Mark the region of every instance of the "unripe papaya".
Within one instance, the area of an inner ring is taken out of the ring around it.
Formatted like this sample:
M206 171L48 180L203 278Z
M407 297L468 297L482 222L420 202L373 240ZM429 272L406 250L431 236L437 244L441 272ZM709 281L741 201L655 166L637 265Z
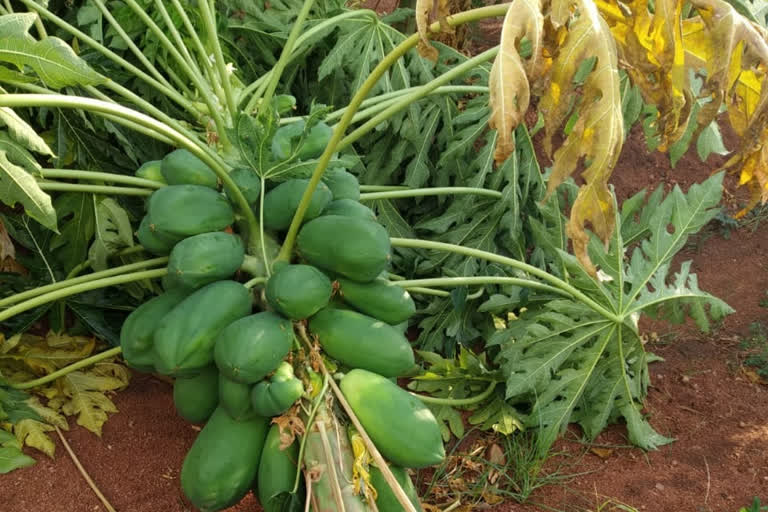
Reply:
M387 266L391 258L391 246L388 234L385 228L374 222L358 218L335 215L320 216L308 222L301 228L297 240L297 247L300 255L310 263L323 269L334 272L359 282L369 282L376 278Z
M278 512L282 511L281 502L281 496L293 490L296 475L299 452L299 442L295 440L286 448L281 450L280 425L272 425L269 429L259 465L257 490L260 503L265 512Z
M156 229L174 235L186 237L202 233L222 230L234 222L234 213L231 206L225 197L214 190L203 186L195 185L175 185L164 187L156 191L150 196L148 212Z
M169 153L163 158L161 166L161 172L167 183L171 185L184 185L184 184L205 186L209 188L216 189L218 183L217 176L211 168L196 156L186 149L178 149Z
M183 239L183 237L166 233L156 229L149 215L145 215L142 219L136 234L139 242L147 251L155 255L161 256L168 255L176 244Z
M257 414L268 417L277 416L285 412L305 393L302 381L294 376L293 366L286 362L282 362L271 378L256 384L251 393L253 409Z
M245 251L242 241L239 236L220 231L194 235L185 239L175 245L170 254L168 267L167 286L172 287L178 287L193 290L215 281L231 278L243 263Z
M304 179L291 179L280 184L266 194L264 200L264 227L273 230L284 230L288 228L299 205L302 197L309 184L310 180ZM321 182L314 191L309 206L305 212L304 219L309 220L317 217L332 199L331 190Z
M384 458L397 465L408 468L420 468L440 464L446 458L439 425L429 408L417 398L383 376L361 369L354 369L347 373L340 382L340 387L351 408Z
M360 186L356 177L350 173L343 169L330 169L323 175L322 180L332 192L334 200L347 199L358 201L360 197Z
M163 323L154 333L154 346L156 357L156 369L163 374L177 376L194 375L214 361L214 344L220 332L234 321L249 314L253 305L249 290L239 283L225 280L212 283L201 288L189 295L182 301L164 318Z
M218 386L218 397L220 406L234 419L238 421L242 421L250 419L256 415L252 406L251 395L253 386L249 384L245 384L238 382L232 380L223 375L219 375ZM260 414L258 416L265 416Z
M231 171L229 175L243 194L248 202L251 206L255 205L260 200L261 184L261 180L254 170L247 168L237 168ZM225 188L225 194L230 201L233 201L229 193Z
M161 169L162 161L160 160L146 161L135 173L135 176L164 184L168 184L162 174Z
M370 208L358 202L351 199L338 199L333 201L323 210L322 215L338 215L350 217L357 217L365 220L376 221L376 215Z
M192 423L203 423L208 419L216 408L219 402L218 382L219 376L216 366L212 365L202 370L197 376L175 379L173 387L173 400L177 413L183 418Z
M370 482L377 491L376 506L380 512L404 512L405 508L400 503L389 485L385 479L381 470L373 464L370 468ZM414 507L419 512L423 511L417 492L410 477L405 469L397 466L389 466L389 468Z
M340 294L345 302L359 311L392 325L397 325L409 319L416 311L415 304L409 293L401 287L382 279L378 279L369 283L359 283L348 279L338 278Z
M267 300L272 307L283 315L294 320L301 320L309 317L327 305L332 295L332 285L330 279L318 269L309 265L295 264L297 265L284 265L277 269L267 282L266 291Z

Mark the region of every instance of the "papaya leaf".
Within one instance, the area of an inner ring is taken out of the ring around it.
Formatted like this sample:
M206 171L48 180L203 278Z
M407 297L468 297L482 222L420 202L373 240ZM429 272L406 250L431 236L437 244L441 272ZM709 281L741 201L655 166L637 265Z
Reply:
M91 266L95 271L107 269L107 258L119 250L134 246L133 231L128 214L115 200L109 197L98 197L94 194L91 198L94 211L93 216L95 223L95 238L88 252L88 258L91 262Z
M14 470L34 465L36 461L32 458L22 453L19 447L2 443L2 438L0 438L0 474L6 474ZM4 431L0 431L1 435Z
M54 37L48 37L40 41L36 41L25 35L4 35L0 40L0 62L6 62L17 66L20 71L26 66L32 68L44 83L49 87L55 89L77 85L85 86L103 83L107 80L92 69L61 39Z
M40 154L53 156L53 152L47 144L28 123L19 116L10 108L3 106L0 110L0 125L5 125L11 138L23 146Z
M520 430L524 430L524 419L520 413L513 407L501 396L494 394L491 400L483 405L468 418L468 422L472 425L479 425L480 429L496 432L503 435L510 435Z
M36 13L28 12L30 13L13 13L0 16L0 33L7 37L29 37L28 32L33 25L38 16Z
M41 190L34 177L21 167L12 163L8 159L6 150L0 149L0 200L7 205L12 207L19 203L23 206L28 215L50 229L57 232L57 214L52 204L50 196Z
M59 195L53 203L62 225L60 233L52 239L50 249L66 270L70 270L87 259L89 246L96 230L96 215L94 211L92 195L86 193L68 192Z
M26 170L32 175L41 176L41 167L33 155L23 146L13 139L6 132L0 132L0 150L5 151L7 159L14 164L20 166Z

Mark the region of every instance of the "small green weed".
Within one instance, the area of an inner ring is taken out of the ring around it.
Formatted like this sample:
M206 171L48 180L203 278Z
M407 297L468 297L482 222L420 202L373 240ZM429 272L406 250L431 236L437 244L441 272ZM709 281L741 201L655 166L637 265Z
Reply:
M740 350L747 352L746 358L744 360L744 364L755 368L758 375L765 379L768 379L768 328L760 322L753 322L750 326L750 332L749 336L740 342Z
M758 497L754 497L751 505L747 507L743 507L739 509L739 512L764 512L768 511L768 505L761 505L761 501Z

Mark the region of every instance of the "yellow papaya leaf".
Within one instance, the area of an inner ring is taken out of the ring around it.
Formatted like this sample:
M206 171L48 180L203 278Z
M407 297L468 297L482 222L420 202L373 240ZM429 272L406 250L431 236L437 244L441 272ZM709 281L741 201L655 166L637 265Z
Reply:
M47 433L55 430L55 427L46 423L30 419L23 419L14 425L13 430L19 442L33 448L41 451L52 458L55 451L55 444Z
M689 91L683 44L683 36L681 23L683 0L656 0L653 13L648 9L648 0L633 0L619 4L618 0L608 0L595 2L610 27L616 41L619 58L634 84L638 86L646 103L654 104L658 108L657 130L661 138L659 149L664 151L685 133L693 103L693 98Z
M434 0L416 0L415 12L417 28L420 39L418 45L418 51L420 55L433 61L437 61L438 55L437 49L433 47L429 41L429 36L430 16L433 10Z
M491 111L489 127L498 131L498 137L494 157L497 164L503 163L514 150L513 131L520 123L529 106L530 94L529 79L536 71L542 38L543 22L540 0L514 0L507 11L504 21L501 34L500 50L493 64L489 79L489 100ZM524 62L519 53L519 45L524 36L531 42L532 56Z
M582 175L585 181L572 208L567 234L573 239L574 253L585 268L594 275L595 271L586 251L587 225L606 243L614 228L613 205L607 185L608 179L617 161L623 142L623 125L616 49L610 30L591 0L575 0L577 11L567 29L567 35L562 46L556 50L547 94L542 97L539 106L545 117L545 149L551 153L553 134L557 132L568 118L575 113L578 118L562 144L554 153L552 173L548 185L548 194L552 193L573 172L582 160L586 168ZM594 68L581 85L575 83L574 78L581 62L592 57L596 58Z
M44 375L51 373L61 368L91 355L96 345L96 339L85 337L75 337L50 333L45 338L25 333L20 338L15 340L13 347L7 350L3 348L0 352L0 364L8 364L13 361L35 374Z
M370 474L367 468L372 462L372 457L368 451L362 438L356 429L349 427L349 438L352 449L354 459L352 469L355 494L363 494L375 500L377 496L376 490L370 485Z

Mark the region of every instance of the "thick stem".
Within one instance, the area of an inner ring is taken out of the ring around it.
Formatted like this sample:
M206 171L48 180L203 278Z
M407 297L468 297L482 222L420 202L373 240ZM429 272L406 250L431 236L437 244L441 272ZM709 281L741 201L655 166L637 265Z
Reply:
M394 199L418 197L438 195L458 195L471 194L499 198L503 197L503 193L493 190L480 188L466 187L436 187L432 188L424 188L386 191L366 193L361 194L360 198L360 202L377 200L382 199Z
M318 162L287 233L278 257L279 261L289 261L298 231L313 194L323 175L345 132L361 104L385 72L401 57L416 45L419 39L419 34L414 34L402 42L383 59L379 63L355 94L338 124L334 128L333 134ZM451 16L446 19L448 25L455 26L485 18L499 16L505 14L510 4L501 4L474 9ZM438 32L442 25L437 22L430 26L431 32Z
M426 96L433 91L470 71L477 66L494 58L498 54L499 46L488 50L468 60L422 86L415 91L398 100L376 115L351 133L341 141L336 149L338 151L348 146L395 114L406 108L411 104Z
M424 279L393 281L394 285L409 289L416 287L442 287L465 286L493 284L511 285L529 288L559 294L557 295L571 296L568 292L553 286L546 285L546 284L526 279L497 276L476 276L472 277L452 277Z
M23 390L28 389L49 383L61 377L77 370L91 365L120 354L122 350L121 347L114 347L105 351L76 362L40 378L21 383L10 383L10 386L16 389Z
M0 312L0 322L3 322L12 317L18 314L42 305L51 302L73 295L97 289L148 279L158 278L167 274L167 269L163 268L132 273L100 279L57 290L22 302Z
M247 200L220 162L212 157L194 142L171 128L144 114L119 105L115 105L94 99L75 96L35 94L2 94L0 98L0 107L39 107L43 106L52 107L76 108L99 113L112 115L152 129L175 142L180 146L188 150L209 166L217 175L226 189L229 196L240 209L248 224L249 248L259 248L260 230L258 222Z
M272 108L271 103L272 97L279 83L282 74L289 61L298 37L303 27L303 25L314 3L314 0L304 0L302 7L294 23L288 38L284 45L280 57L272 70L270 78L259 109L259 116L263 116L265 112Z
M39 187L43 190L54 191L87 193L111 195L144 196L150 196L153 191L149 189L145 188L117 187L113 186L91 185L66 183L46 182L38 182Z
M71 179L94 180L118 183L122 183L146 188L157 189L164 187L164 184L154 181L142 178L111 173L82 170L58 169L44 169L40 170L43 177L48 178Z
M598 313L613 322L622 323L623 319L599 304L571 285L539 268L515 259L488 252L452 244L415 239L397 238L391 238L391 242L394 247L416 248L445 251L494 262L516 268L550 283L555 287L566 292L573 297L579 300Z
M0 300L0 307L5 307L15 303L58 290L88 282L118 275L125 274L149 267L166 264L169 258L167 257L161 257L120 266L78 277L74 277L36 288L10 296ZM84 262L81 266L76 267L77 273L74 268L72 273L76 274L86 268L88 262ZM126 250L120 254L126 254Z
M498 382L492 381L483 392L475 396L461 399L442 398L422 395L410 392L410 394L419 398L422 402L437 405L445 405L455 407L459 407L471 405L479 403L483 401L492 394Z
M207 32L209 44L213 47L214 56L221 83L223 87L226 100L226 105L230 114L230 118L234 120L237 114L237 110L229 76L217 32L214 16L209 4L205 1L199 1L198 5Z

